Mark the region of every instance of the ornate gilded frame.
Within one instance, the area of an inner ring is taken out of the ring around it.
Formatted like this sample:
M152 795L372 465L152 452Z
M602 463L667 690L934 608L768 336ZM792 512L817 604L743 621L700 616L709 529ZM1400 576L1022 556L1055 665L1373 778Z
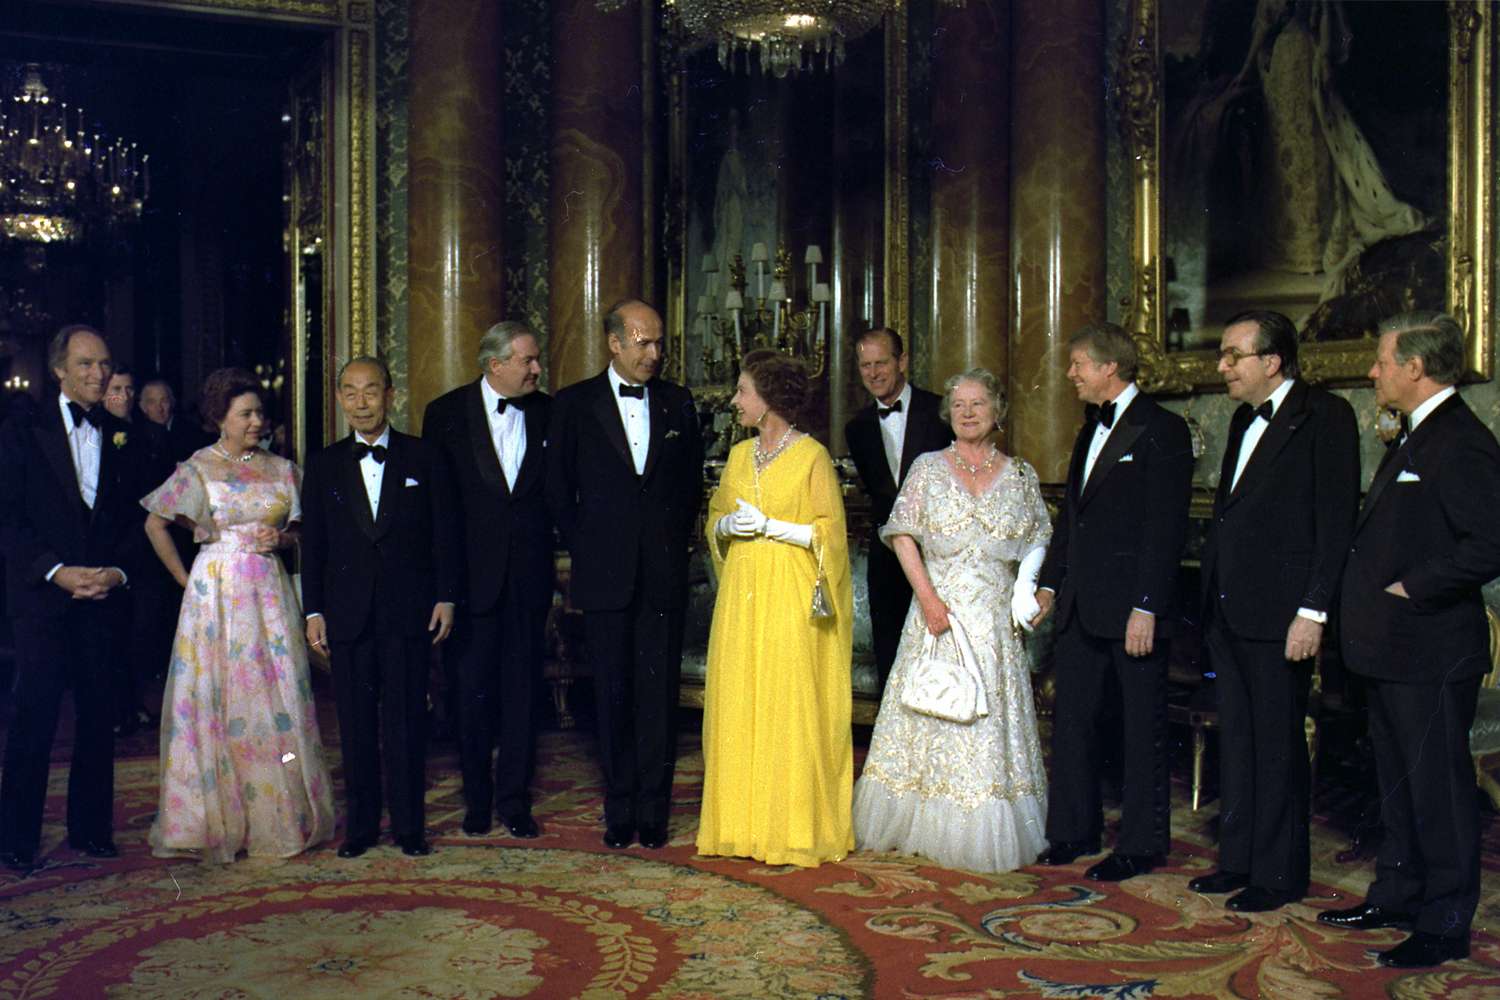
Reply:
M325 280L323 286L324 372L336 370L335 359L377 353L375 259L375 32L373 0L89 0L94 5L234 18L238 20L307 25L326 30L330 57L326 62L325 150L328 164L325 206L320 218ZM296 433L295 454L304 455L309 444L322 445L338 421L331 391L325 394L324 413L306 414L307 328L302 312L289 301L286 306L293 322L293 349L288 368L293 384L291 420ZM295 255L309 236L291 225L287 234L288 247ZM318 436L309 442L310 430Z
M1487 380L1491 377L1495 319L1493 295L1495 253L1489 228L1493 215L1492 123L1494 36L1491 16L1495 8L1485 0L1449 0L1448 188L1447 211L1448 254L1446 306L1467 332L1468 365L1472 379ZM1159 55L1158 19L1161 0L1132 0L1122 62L1122 129L1132 161L1132 288L1125 315L1141 353L1140 383L1151 392L1180 393L1223 388L1212 350L1167 352L1162 303L1164 299L1162 181L1160 166L1164 88ZM1301 348L1303 375L1315 382L1352 382L1364 379L1374 356L1369 339L1310 343Z

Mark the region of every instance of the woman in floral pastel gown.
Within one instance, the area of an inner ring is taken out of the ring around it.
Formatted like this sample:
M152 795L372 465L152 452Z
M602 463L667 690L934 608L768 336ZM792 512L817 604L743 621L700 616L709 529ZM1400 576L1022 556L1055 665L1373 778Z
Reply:
M850 805L853 773L851 719L852 596L843 502L834 468L825 447L792 424L807 399L807 377L796 362L775 351L758 350L746 355L734 400L742 425L759 427L760 437L736 444L710 503L706 532L718 587L709 640L703 723L704 778L697 847L700 854L755 858L768 864L810 867L844 858L853 847ZM810 619L813 591L821 571L831 616Z
M1030 629L1039 615L1034 584L1052 529L1034 469L997 449L991 436L1005 409L998 379L981 368L950 378L942 406L957 436L954 445L916 458L880 537L895 550L915 591L853 801L854 828L860 849L925 855L944 867L984 872L1005 872L1033 862L1045 848L1046 785L1026 654L1011 624ZM902 702L928 630L939 636L950 630L949 615L957 617L971 640L984 678L989 714L967 725L915 713Z
M142 502L149 512L146 530L155 551L184 593L161 715L161 774L158 812L148 838L157 857L193 853L207 861L231 862L241 850L252 856L289 857L329 838L335 829L332 791L316 721L300 607L277 550L296 543L295 526L300 517L298 471L293 464L258 447L264 421L258 382L242 369L222 369L209 375L203 390L203 412L221 426L219 441L195 453ZM191 530L200 547L190 573L183 566L166 528L173 520Z

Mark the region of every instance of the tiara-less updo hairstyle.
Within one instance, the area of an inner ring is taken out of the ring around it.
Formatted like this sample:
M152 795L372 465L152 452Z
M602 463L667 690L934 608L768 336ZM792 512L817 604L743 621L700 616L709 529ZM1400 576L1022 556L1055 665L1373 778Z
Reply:
M222 425L228 413L233 400L248 393L254 393L258 398L262 395L260 383L252 373L242 368L221 368L209 374L202 387L200 407L202 415L216 426Z
M789 423L796 423L806 403L809 389L809 381L803 365L795 359L778 351L767 349L757 349L745 355L741 365L742 371L750 376L757 392L772 411Z
M944 384L944 391L940 405L940 417L945 422L950 422L954 390L962 383L971 382L978 384L986 391L992 407L995 423L998 428L1007 413L1008 405L1004 390L998 378L985 368L975 368L950 377Z

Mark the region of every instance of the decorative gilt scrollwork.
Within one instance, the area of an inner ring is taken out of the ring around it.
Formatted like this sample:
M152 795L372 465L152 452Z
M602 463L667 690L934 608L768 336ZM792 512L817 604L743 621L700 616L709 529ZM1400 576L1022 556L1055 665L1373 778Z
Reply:
M1492 284L1494 252L1488 224L1493 212L1492 116L1493 52L1491 5L1484 0L1450 0L1448 7L1448 128L1447 278L1445 307L1468 333L1468 364L1472 378L1488 379L1491 375L1495 321ZM1159 52L1160 0L1133 0L1120 55L1119 117L1123 140L1131 156L1133 199L1131 250L1133 281L1123 314L1140 350L1140 383L1149 390L1168 394L1222 388L1213 350L1167 350L1164 309L1162 132L1165 102ZM1305 377L1314 382L1351 382L1365 379L1374 351L1368 339L1304 343L1300 359Z

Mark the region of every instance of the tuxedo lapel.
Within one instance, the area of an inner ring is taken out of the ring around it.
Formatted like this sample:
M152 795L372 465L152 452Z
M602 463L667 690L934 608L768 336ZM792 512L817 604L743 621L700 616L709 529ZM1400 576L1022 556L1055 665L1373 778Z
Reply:
M1428 436L1439 431L1434 430L1442 424L1451 410L1459 406L1466 406L1456 393L1426 417L1416 429L1409 434L1401 445L1388 449L1376 472L1357 517L1355 527L1356 533L1373 510L1385 489L1401 470L1411 464L1415 451Z
M635 473L634 463L618 408L607 373L601 373L595 380L593 408L595 416L611 445L632 473Z
M1118 421L1097 457L1080 499L1080 507L1087 504L1098 492L1102 483L1113 470L1120 458L1127 454L1144 431L1148 416L1147 409L1150 404L1143 396L1138 396L1126 409L1122 419Z
M463 407L467 424L469 441L481 479L494 490L502 495L509 492L494 444L480 382L476 380L471 386Z
M889 493L893 494L897 491L896 484L890 473L889 463L884 448L884 443L875 406L872 404L859 411L853 426L858 438L858 446L873 460L867 464L874 466L876 478L884 481ZM883 484L876 482L871 487L878 487ZM871 492L880 492L877 488Z
M1262 435L1242 474L1238 483L1234 485L1228 498L1230 504L1248 493L1265 480L1275 460L1307 418L1307 388L1299 381L1294 384ZM1246 420L1245 429L1250 424Z
M1228 442L1221 466L1221 472L1216 492L1216 508L1222 510L1228 501L1241 447L1253 413L1248 404L1241 404L1234 412L1231 419Z
M39 448L60 484L62 494L77 501L69 507L76 513L86 512L81 486L76 473L64 423L60 412L55 405L44 407L32 430Z
M651 474L662 450L668 425L669 415L665 394L658 383L655 387L648 387L649 433L648 451L642 474L642 479L648 478Z
M545 454L544 450L547 433L546 422L542 407L535 404L534 398L523 409L526 434L526 449L517 473L516 480L511 492L515 494L521 493L523 488L542 468Z
M349 499L348 504L359 530L370 538L375 535L375 526L359 462L354 456L352 447L356 437L352 434L341 443L337 464L342 488Z

